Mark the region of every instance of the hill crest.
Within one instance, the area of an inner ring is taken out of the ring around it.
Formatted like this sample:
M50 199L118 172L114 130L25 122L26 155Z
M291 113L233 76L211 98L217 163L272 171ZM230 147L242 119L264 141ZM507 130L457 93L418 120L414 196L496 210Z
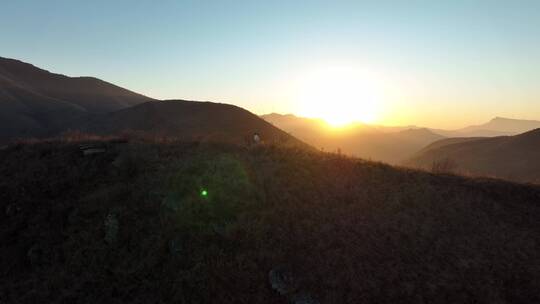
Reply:
M540 129L536 129L524 133L512 136L505 136L481 138L451 138L435 142L420 151L404 164L427 169L435 163L446 160L450 160L456 165L458 172L475 175L493 176L520 182L529 182L540 183L540 162L538 156L540 152Z

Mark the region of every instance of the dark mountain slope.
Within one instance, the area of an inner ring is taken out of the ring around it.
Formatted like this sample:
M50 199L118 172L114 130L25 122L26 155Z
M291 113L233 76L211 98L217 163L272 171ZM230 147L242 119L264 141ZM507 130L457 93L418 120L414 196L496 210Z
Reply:
M85 77L78 77L74 78L52 73L20 61L0 57L0 142L21 137L35 137L50 136L64 129L66 122L75 122L90 114L109 112L151 100L150 98L134 93L95 78Z
M79 107L90 113L103 113L117 110L151 100L152 99L130 91L93 77L69 77L64 75L56 74L38 68L30 64L15 60L0 57L0 76L11 81L11 85L4 83L0 88L3 89L14 87L66 102Z
M444 141L433 144L420 152L407 163L418 167L429 168L434 161L438 161L444 159L450 159L457 164L459 171L476 175L485 175L525 182L540 182L540 129L536 129L519 135L488 138L466 139L454 139L453 142Z
M106 152L85 157L76 144L53 143L19 145L0 150L0 262L0 298L5 303L288 303L318 303L299 299L314 298L320 303L540 303L540 203L540 187L487 179L474 179L412 171L340 156L264 145L249 150L238 146L197 143L155 144L122 144L100 143ZM280 285L283 296L271 288Z
M486 139L485 137L460 137L456 138L447 138L439 140L434 142L422 149L419 153L423 153L425 151L433 149L436 149L447 145L461 143L469 142L477 140Z
M126 130L143 132L154 135L171 137L186 140L196 140L245 144L246 140L250 140L254 133L259 133L263 141L270 143L277 142L305 145L293 137L270 124L259 117L242 108L233 105L207 102L200 102L179 100L149 102L108 114L95 117L82 129L90 133L105 134L118 134Z

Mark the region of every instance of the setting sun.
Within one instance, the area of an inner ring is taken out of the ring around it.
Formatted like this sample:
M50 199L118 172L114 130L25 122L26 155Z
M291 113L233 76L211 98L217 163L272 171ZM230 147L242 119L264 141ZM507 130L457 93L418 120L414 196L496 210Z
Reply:
M334 127L340 127L355 122L371 123L377 120L380 107L379 91L375 79L366 73L355 70L351 68L326 68L311 73L302 80L299 99L300 110L299 111L303 116L321 118Z

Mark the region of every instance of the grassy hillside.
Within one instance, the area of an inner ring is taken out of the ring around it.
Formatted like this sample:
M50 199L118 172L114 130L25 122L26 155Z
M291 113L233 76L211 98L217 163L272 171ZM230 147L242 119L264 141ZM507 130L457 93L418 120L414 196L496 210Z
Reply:
M258 133L264 142L308 146L294 137L279 129L252 113L242 108L228 104L180 100L168 100L166 101L157 101L144 103L139 105L96 117L80 128L88 132L106 135L118 134L126 130L141 132L156 136L174 137L183 141L225 142L226 143L243 144L247 141L251 141L254 133Z
M455 163L456 171L473 175L490 176L521 182L540 183L540 162L539 158L540 152L540 128L526 133L513 136L504 136L489 138L458 138L438 141L422 150L409 160L406 164L417 167L428 168L435 162L450 160Z
M287 303L302 294L324 303L540 303L540 221L540 188L491 180L470 179L394 168L386 165L301 149L270 146L247 147L197 143L97 143L105 153L82 155L78 143L62 142L13 145L0 151L0 238L0 301L4 303ZM285 278L282 296L271 288L276 272Z

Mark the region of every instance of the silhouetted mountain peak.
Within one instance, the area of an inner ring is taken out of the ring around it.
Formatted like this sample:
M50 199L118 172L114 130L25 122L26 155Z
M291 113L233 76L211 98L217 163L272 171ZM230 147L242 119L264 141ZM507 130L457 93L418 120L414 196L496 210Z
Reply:
M526 132L533 129L540 128L540 121L516 119L497 116L493 118L486 123L479 125L475 125L471 126L458 130L456 130L457 134L468 134L468 136L487 136L514 135Z
M24 102L28 95L38 95L43 97L43 99L52 99L75 105L89 112L103 113L117 110L137 104L153 100L150 98L130 91L94 77L85 76L71 77L61 74L56 74L19 60L0 57L0 78L3 79L0 94L13 96L20 102Z
M93 77L71 77L60 74L56 74L19 60L0 57L0 141L23 137L38 137L51 135L85 116L92 114L101 114L115 111L152 100L151 98L141 95Z
M155 135L187 140L197 140L211 142L221 142L243 144L255 133L259 134L263 141L270 143L277 142L307 147L307 145L243 108L231 104L217 103L204 101L174 100L167 100L163 101L152 101L96 117L82 129L91 133L106 134L117 134L126 131L136 131Z
M36 66L30 63L24 62L20 60L8 58L0 57L0 74L7 74L12 77L17 78L20 80L31 77L48 77L65 78L69 78L69 76L62 74L54 73L44 69Z
M511 118L496 116L489 121L492 122L515 122L532 121L530 120L524 120Z

